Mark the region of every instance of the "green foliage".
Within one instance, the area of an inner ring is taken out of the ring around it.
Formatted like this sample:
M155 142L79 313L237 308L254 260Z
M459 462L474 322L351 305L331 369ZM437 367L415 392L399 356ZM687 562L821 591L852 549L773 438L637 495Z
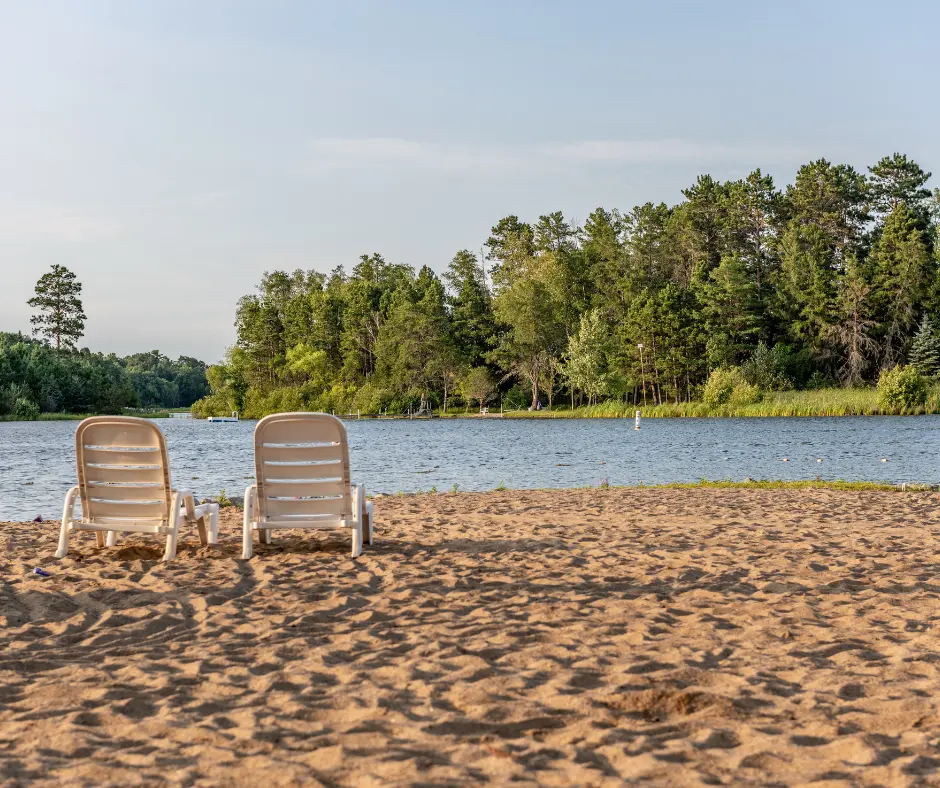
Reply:
M880 406L885 409L903 412L925 404L928 396L928 382L913 365L897 366L882 372L879 378L877 388Z
M877 392L875 388L821 388L816 390L765 392L759 402L741 406L729 404L709 406L702 402L679 402L640 408L643 418L757 417L803 417L836 416L893 415L929 413L940 413L940 385L936 385L928 391L926 404L909 408L882 407ZM505 414L511 418L632 418L637 407L609 401L598 405L565 410L531 412L521 411Z
M481 366L469 369L460 384L460 391L464 398L469 402L476 400L481 409L490 399L496 391L496 386L488 369Z
M940 371L940 339L929 316L925 315L922 319L911 345L909 356L910 363L915 367L920 374L929 377L935 377Z
M147 411L188 405L207 391L205 364L185 356L174 363L155 351L125 358L82 351L56 350L45 343L16 334L0 334L0 416L13 414L17 400L24 399L38 406L41 414L62 413L75 414L120 413L126 408L139 407Z
M906 203L900 202L886 218L879 237L871 253L868 266L871 271L871 298L881 351L881 362L883 369L892 366L902 358L912 330L927 303L928 285L935 278L936 269L918 216L907 207Z
M596 308L581 315L578 332L569 339L562 371L563 376L572 388L587 395L589 404L595 404L600 397L606 394L609 388L609 379L607 373L606 349L609 332L602 319L601 310Z
M30 319L34 327L33 333L42 336L58 350L74 350L83 334L86 317L79 297L82 287L75 274L62 265L54 264L51 271L41 276L35 287L35 296L28 301L28 305L39 311Z
M171 360L158 351L154 350L147 353L141 353L129 356L121 360L137 396L138 406L142 408L188 408L195 402L209 393L206 363L190 357L181 357L175 361Z
M785 373L789 357L787 350L784 346L778 345L771 349L763 342L759 342L752 354L741 366L742 374L747 382L758 389L766 391L777 391L792 388L792 384Z
M453 401L465 406L498 398L509 408L552 407L559 402L631 412L639 403L661 408L760 411L773 393L789 387L827 389L837 383L857 390L874 383L880 370L911 360L927 370L934 364L913 335L925 315L940 313L940 269L936 248L938 214L927 202L927 172L899 153L873 165L867 177L850 166L819 159L800 167L792 184L781 190L760 169L732 182L701 175L676 205L648 203L623 211L598 207L579 228L557 210L528 221L506 215L491 228L484 261L466 248L457 252L440 278L431 270L388 261L379 254L362 255L351 270L266 272L255 291L237 302L237 341L222 362L206 371L211 392L192 408L198 416L235 411L256 417L286 406L325 411L400 414L420 406L447 411ZM141 379L137 398L168 399L170 392ZM728 386L720 378L737 366L745 381ZM835 410L854 410L855 402L832 404ZM704 387L709 404L693 403ZM709 374L725 370L709 385Z
M12 409L12 415L14 419L22 421L34 421L38 419L40 415L40 408L36 403L26 398L20 397L15 402Z
M702 396L703 403L709 407L729 404L737 407L749 405L760 401L761 393L757 386L748 382L740 367L736 367L713 370L705 385Z

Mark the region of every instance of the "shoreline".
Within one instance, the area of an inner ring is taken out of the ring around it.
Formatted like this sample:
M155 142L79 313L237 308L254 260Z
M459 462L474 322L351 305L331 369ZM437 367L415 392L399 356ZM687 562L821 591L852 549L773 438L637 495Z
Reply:
M562 410L510 411L500 414L436 414L432 416L412 417L405 415L369 415L343 414L336 416L344 421L397 421L518 420L609 420L634 421L636 413L619 415ZM799 412L772 414L750 412L746 409L727 412L722 411L678 414L640 407L641 419L663 420L746 419L752 420L773 419L879 417L911 417L940 415L940 410L913 409L909 411L889 412L885 411L834 413L816 412ZM20 423L58 421L80 421L93 416L115 414L84 414L44 413L37 419L18 419L11 416L0 416L0 423ZM170 420L170 412L160 412L152 414L129 414L143 418L162 420ZM240 417L238 421L258 421L261 417ZM208 421L205 417L191 417L195 421Z

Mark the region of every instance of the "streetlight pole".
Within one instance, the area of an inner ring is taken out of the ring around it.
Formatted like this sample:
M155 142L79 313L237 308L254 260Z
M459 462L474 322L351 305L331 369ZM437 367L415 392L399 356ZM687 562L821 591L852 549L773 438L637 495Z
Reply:
M645 373L645 368L643 352L644 348L644 344L640 342L637 346L639 350L641 359L641 375L643 398L643 406L646 407Z

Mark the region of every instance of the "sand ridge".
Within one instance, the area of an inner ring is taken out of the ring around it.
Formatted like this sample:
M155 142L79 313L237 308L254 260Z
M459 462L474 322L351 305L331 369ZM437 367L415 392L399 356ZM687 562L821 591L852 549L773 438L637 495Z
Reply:
M634 781L665 785L915 785L940 783L938 495L818 490L608 490L453 493L377 500L377 544L354 561L340 535L283 534L241 562L239 513L224 513L219 546L200 548L193 533L181 538L177 561L160 564L160 543L134 536L112 550L95 548L93 536L78 536L67 559L52 560L58 524L0 524L0 770L3 785L42 784L328 785L620 785ZM43 565L53 575L45 580L29 573Z

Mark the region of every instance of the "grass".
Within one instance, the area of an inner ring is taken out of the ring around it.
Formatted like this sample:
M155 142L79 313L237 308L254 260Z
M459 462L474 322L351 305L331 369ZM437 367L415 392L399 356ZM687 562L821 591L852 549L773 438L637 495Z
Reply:
M713 481L704 479L693 483L671 483L659 485L645 485L644 489L766 489L770 490L787 489L828 489L848 491L881 491L922 490L931 489L929 485L916 485L908 484L904 486L877 482L854 482L839 480L826 481L822 480L788 481L763 480L738 482L730 481Z
M940 387L935 386L929 393L927 401L924 405L905 409L885 409L880 406L875 389L852 389L834 388L806 391L794 391L766 392L761 402L745 406L723 405L711 407L701 402L681 403L669 403L657 406L639 407L643 418L758 417L803 417L881 415L916 415L940 413ZM635 405L616 402L609 402L574 409L562 408L551 411L511 411L504 415L509 418L633 418L637 409Z
M625 490L715 489L806 490L831 490L857 492L879 491L886 492L920 492L937 490L937 487L926 484L892 484L877 482L855 482L839 480L811 480L795 481L753 480L749 481L703 480L687 483L682 482L644 485L616 485L602 484L598 486L575 487L567 489ZM396 497L408 497L420 495L421 491L409 493L398 491ZM501 484L492 492L502 492L510 489ZM469 494L486 494L486 491L468 491ZM519 492L528 492L539 491L530 488L524 488ZM540 488L545 491L556 491L563 488Z
M95 415L109 415L107 414L79 413L41 413L38 418L38 421L80 421ZM137 416L150 419L166 419L170 418L170 411L165 410L157 411L151 411L135 409L125 409L122 415ZM11 415L0 416L0 421L18 421L21 420ZM188 409L175 409L171 412L188 412Z

